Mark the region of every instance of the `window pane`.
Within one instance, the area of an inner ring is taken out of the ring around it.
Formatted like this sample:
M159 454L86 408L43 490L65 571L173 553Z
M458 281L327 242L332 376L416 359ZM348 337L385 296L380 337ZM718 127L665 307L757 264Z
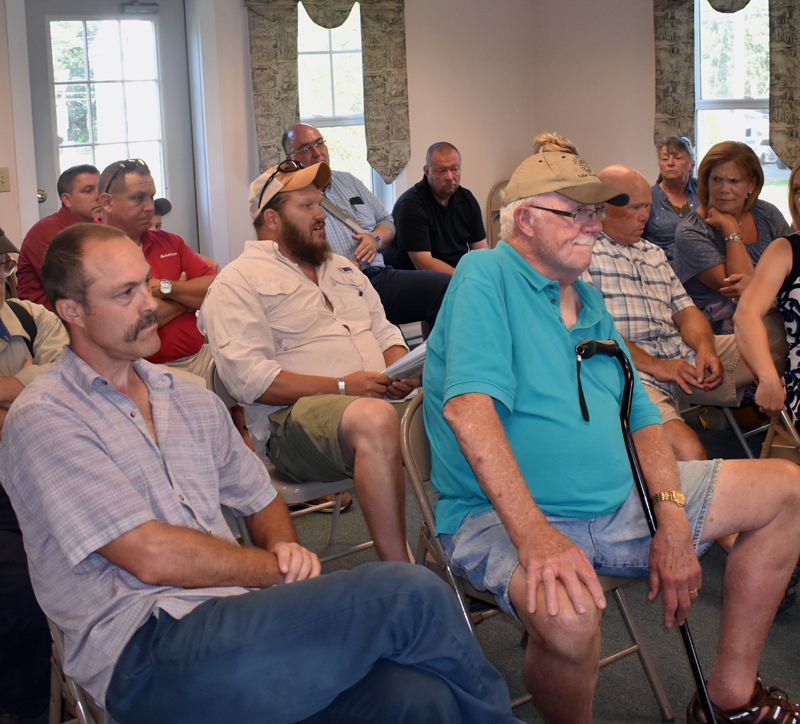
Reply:
M50 26L53 72L55 82L86 79L83 36L83 21L52 21Z
M152 80L156 78L156 58L154 40L153 21L121 21L122 51L125 80Z
M59 158L60 168L59 173L73 166L85 164L92 164L92 150L90 146L80 146L78 147L63 147L59 149Z
M362 58L361 53L333 54L334 90L334 101L335 115L363 114L363 87Z
M709 5L708 0L701 0L700 10L701 74L701 95L702 99L725 98L768 98L769 78L769 23L768 0L751 0L744 9L735 13L718 13Z
M156 82L148 82L126 83L125 87L128 128L128 137L130 141L156 140L160 137L159 128L158 97Z
M333 115L331 92L330 64L329 55L300 55L298 59L298 89L300 112L301 117L328 116Z
M361 50L361 42L360 9L359 3L355 3L347 20L343 25L338 28L331 29L331 42L333 50Z
M769 133L768 110L730 110L698 111L698 161L716 143L727 140L735 140L747 143L759 157L766 182L758 198L776 205L791 224L788 206L787 193L790 170L776 155L769 145Z
M95 143L101 143L125 142L126 138L126 131L124 121L123 88L121 83L103 83L99 84L92 84L92 105L94 125Z
M56 115L57 132L59 145L67 143L90 143L88 123L88 93L86 85L60 85L55 87Z
M95 145L95 166L102 172L111 163L126 159L131 155L128 152L127 144L121 143L115 144ZM106 189L100 189L101 193Z
M156 188L156 198L164 196L165 192L163 177L161 154L161 144L157 141L152 142L134 143L129 144L130 158L140 158L146 162L151 172Z
M329 31L319 26L312 22L301 1L298 5L298 52L321 51L330 51L329 36Z
M364 125L355 125L353 126L334 126L320 129L325 138L331 160L331 166L338 171L347 171L361 180L367 188L372 189L371 170L367 162L367 155Z
M118 21L87 21L86 26L90 76L92 80L118 80L122 79L120 50L119 25Z

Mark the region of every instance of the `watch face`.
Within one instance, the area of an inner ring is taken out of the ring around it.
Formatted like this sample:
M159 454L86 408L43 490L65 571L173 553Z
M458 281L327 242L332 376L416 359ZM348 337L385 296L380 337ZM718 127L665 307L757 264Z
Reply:
M680 506L685 506L686 500L685 495L679 491L675 491L673 494L675 500Z
M172 290L172 283L168 280L161 280L160 287L160 291L162 295L170 294Z

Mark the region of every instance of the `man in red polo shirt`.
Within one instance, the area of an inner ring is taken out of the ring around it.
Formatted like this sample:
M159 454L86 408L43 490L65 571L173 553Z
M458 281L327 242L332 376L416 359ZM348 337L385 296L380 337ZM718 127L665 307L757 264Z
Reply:
M53 238L62 230L76 223L93 221L100 211L98 200L98 186L99 170L91 165L78 165L65 170L58 179L57 190L63 205L59 211L41 219L30 229L23 241L20 251L17 270L17 293L19 297L42 305L52 311L51 306L42 286L40 275L41 265L44 254Z
M119 228L139 246L151 268L150 286L161 316L158 333L161 340L161 349L147 360L157 364L164 364L205 378L212 357L197 326L195 312L200 308L208 288L215 277L214 270L187 246L181 237L166 231L149 228L154 209L155 184L146 163L138 159L113 162L102 171L99 184L102 223Z

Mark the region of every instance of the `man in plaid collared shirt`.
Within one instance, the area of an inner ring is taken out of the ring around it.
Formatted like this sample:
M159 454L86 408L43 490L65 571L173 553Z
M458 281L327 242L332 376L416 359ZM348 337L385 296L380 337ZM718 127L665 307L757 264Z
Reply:
M693 404L736 406L740 403L744 387L753 383L753 376L735 342L734 335L714 335L708 322L689 297L660 248L641 238L650 213L650 186L643 176L629 167L616 165L602 170L598 175L603 182L629 194L629 205L622 207L609 206L602 233L594 247L591 265L582 277L600 291L620 333L627 343L633 362L652 401L658 406L666 434L678 460L707 460L707 454L695 432L684 422L679 410L679 400Z

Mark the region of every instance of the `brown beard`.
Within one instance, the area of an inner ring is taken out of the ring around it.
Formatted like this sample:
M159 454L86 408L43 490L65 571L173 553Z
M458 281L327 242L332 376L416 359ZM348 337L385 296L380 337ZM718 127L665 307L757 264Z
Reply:
M331 249L326 239L322 245L315 244L310 231L301 229L282 214L279 214L282 222L282 235L281 242L291 257L296 260L304 262L316 267L321 265L331 257Z

